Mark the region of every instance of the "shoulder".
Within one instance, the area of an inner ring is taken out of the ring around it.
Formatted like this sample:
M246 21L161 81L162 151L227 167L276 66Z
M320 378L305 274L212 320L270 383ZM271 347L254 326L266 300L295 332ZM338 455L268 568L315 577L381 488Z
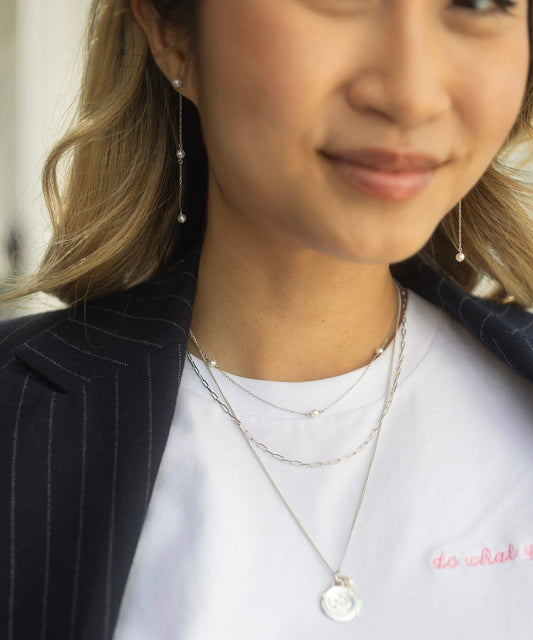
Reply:
M471 335L519 375L533 382L533 314L528 311L468 294L416 257L394 268L393 273L403 284L436 306L441 308L468 330Z
M422 322L433 335L432 347L437 348L449 368L457 375L462 375L467 368L466 362L473 366L468 370L477 370L477 375L483 372L482 378L490 379L500 376L509 382L527 388L531 395L527 372L517 370L520 366L527 368L533 366L533 351L529 354L522 354L506 344L506 337L524 336L514 322L507 322L506 306L502 311L501 324L486 330L482 322L476 331L471 331L464 320L445 309L428 301L411 290L409 302L420 321L416 329L419 333ZM519 310L519 315L525 320L533 321L533 315ZM520 373L521 381L515 374Z
M4 367L6 363L13 357L13 353L20 347L36 336L44 332L50 331L55 326L63 322L68 316L68 309L59 309L30 315L13 318L8 320L0 321L0 368Z
M85 304L15 319L0 323L0 386L7 381L12 385L27 379L59 390L76 390L82 384L102 379L120 368L134 369L138 361L150 354L162 354L170 344L185 348L195 290L198 255L194 254L185 259L175 262L169 269L131 288Z

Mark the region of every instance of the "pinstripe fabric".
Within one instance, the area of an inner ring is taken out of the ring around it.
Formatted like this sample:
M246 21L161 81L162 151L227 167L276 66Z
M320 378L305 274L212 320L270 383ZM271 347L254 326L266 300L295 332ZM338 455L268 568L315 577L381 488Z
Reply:
M147 419L147 450L146 473L145 502L145 512L147 512L151 491L152 462L153 448L153 402L152 381L151 362L150 357L147 353L146 360L147 390L147 408L148 412ZM180 374L178 378L182 378Z
M198 251L161 276L85 309L63 310L1 324L0 335L0 508L5 517L0 518L0 638L53 640L110 639L129 570L174 411L194 296Z
M114 415L114 437L113 460L112 482L111 493L111 504L109 518L109 524L107 558L106 574L105 597L104 632L104 638L110 637L111 614L112 588L113 582L113 556L115 537L115 526L117 482L117 470L119 439L120 412L119 397L119 372L115 372L114 391L115 400Z
M170 426L185 357L187 331L191 315L199 253L195 252L162 275L82 309L57 311L0 324L0 517L0 638L11 640L105 640L110 639ZM527 313L477 300L464 294L416 260L396 269L402 281L452 314L499 357L524 376L533 379L533 317Z
M18 404L13 437L10 471L10 502L9 525L9 589L8 612L8 640L12 640L13 634L14 598L15 594L16 572L16 555L15 551L16 529L16 496L17 461L18 439L21 412L25 397L28 380L28 376L26 376L20 395L20 399Z
M76 539L76 543L74 559L72 593L70 604L69 637L70 640L74 639L79 587L80 568L84 514L87 460L87 392L85 387L83 387L81 400L82 404L81 429L80 455L79 480L79 500L77 526L75 531Z
M40 637L46 639L47 621L48 596L50 567L50 553L51 531L52 523L51 523L52 473L51 475L52 463L53 429L54 421L54 406L57 393L53 393L50 402L48 438L47 461L47 482L46 497L47 501L46 510L46 551L44 567L43 592Z

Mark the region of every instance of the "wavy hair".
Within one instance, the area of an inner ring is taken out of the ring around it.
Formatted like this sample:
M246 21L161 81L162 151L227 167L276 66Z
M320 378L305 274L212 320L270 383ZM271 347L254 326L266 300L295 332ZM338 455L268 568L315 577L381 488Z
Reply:
M184 98L184 143L187 149L185 207L190 213L187 225L177 224L177 121L178 97L158 68L149 51L147 39L131 13L129 0L93 0L86 33L86 58L77 110L73 123L47 156L42 173L42 188L54 231L38 272L17 284L4 301L43 291L69 304L99 298L135 285L158 272L201 240L205 223L207 180L207 160L196 107ZM459 265L454 259L457 243L457 220L455 208L444 218L419 256L470 294L486 276L493 285L487 297L501 300L506 298L523 307L533 306L533 220L530 214L533 191L507 157L512 150L533 136L533 75L531 67L522 109L500 153L463 201L463 247L469 261ZM185 37L194 50L199 0L151 0L156 10L167 20L181 26Z

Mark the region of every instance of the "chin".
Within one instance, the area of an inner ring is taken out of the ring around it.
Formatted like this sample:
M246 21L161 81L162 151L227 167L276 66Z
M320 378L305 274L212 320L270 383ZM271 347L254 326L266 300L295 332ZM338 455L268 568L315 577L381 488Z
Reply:
M401 262L412 257L420 251L427 243L429 236L420 237L384 238L376 234L366 241L359 237L355 243L353 238L349 238L344 242L335 245L328 248L322 247L322 251L340 260L355 263L377 265L388 265Z

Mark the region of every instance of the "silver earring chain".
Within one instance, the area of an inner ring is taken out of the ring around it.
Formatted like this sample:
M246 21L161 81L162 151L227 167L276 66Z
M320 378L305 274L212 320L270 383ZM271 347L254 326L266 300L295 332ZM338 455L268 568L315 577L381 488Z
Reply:
M186 154L183 145L183 98L182 89L184 83L182 77L177 77L172 80L173 87L178 90L179 94L178 119L178 148L176 152L176 156L178 161L179 170L178 199L178 215L177 219L180 224L186 223L187 218L183 211L183 167Z
M460 200L458 206L458 245L457 252L455 258L458 263L465 261L465 255L463 251L462 242L462 200Z

